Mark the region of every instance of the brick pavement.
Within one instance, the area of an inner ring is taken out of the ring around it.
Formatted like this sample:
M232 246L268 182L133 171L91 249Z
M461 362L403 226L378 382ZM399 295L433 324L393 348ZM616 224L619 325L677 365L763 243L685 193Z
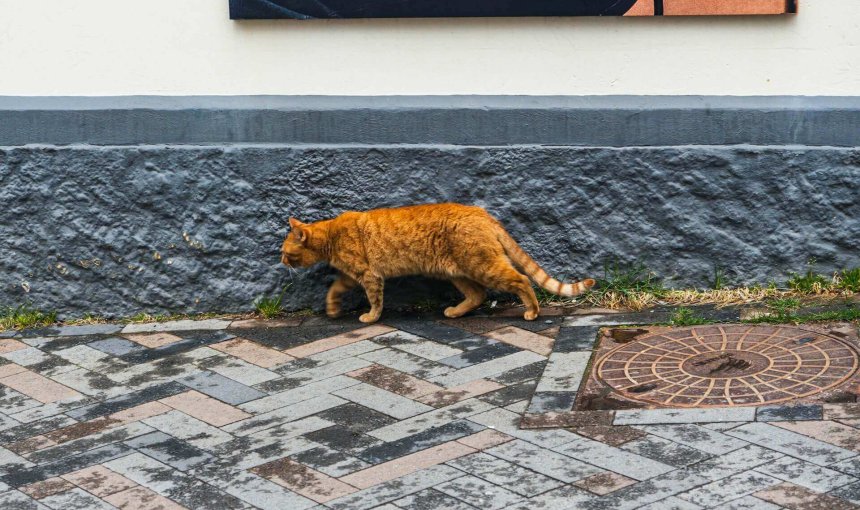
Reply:
M600 325L665 321L665 312L646 314L548 316L531 323L502 316L447 320L440 317L386 316L380 325L364 326L352 317L334 321L317 317L271 321L206 320L151 324L78 326L23 332L0 342L0 508L7 509L326 509L611 509L786 508L794 510L860 508L860 404L718 409L600 411L585 419L567 417Z

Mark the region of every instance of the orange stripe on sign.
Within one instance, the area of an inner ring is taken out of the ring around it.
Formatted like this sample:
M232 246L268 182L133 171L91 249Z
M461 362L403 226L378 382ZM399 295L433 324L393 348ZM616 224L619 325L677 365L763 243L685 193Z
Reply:
M678 16L689 15L753 15L784 14L788 12L788 2L784 0L663 0L664 10L664 15L674 15Z

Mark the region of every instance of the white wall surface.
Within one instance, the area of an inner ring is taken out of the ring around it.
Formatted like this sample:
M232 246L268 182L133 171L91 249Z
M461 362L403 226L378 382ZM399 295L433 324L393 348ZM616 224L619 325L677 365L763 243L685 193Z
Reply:
M304 21L229 21L226 0L0 0L0 95L232 95L259 94L394 95L409 94L561 94L860 95L860 0L800 0L800 15L751 18L567 18Z

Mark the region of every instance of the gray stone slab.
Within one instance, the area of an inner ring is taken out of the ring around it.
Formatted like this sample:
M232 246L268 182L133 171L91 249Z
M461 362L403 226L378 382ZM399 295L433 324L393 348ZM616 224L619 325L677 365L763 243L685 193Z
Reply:
M750 422L755 420L755 407L734 407L729 408L679 409L659 409L625 410L616 411L614 425L636 425L659 424L690 423L735 422Z
M432 428L442 426L450 422L474 416L494 408L491 404L472 398L444 407L426 412L367 432L371 436L387 442L396 441Z
M775 461L783 457L783 454L755 445L750 445L688 467L687 470L709 481L719 480Z
M823 417L823 412L822 405L818 404L804 404L802 405L776 406L761 406L756 408L756 421L766 422L781 421L790 421L821 420Z
M578 438L571 442L556 448L554 450L582 461L623 475L636 480L646 480L676 469L674 467L625 450L608 445L604 443L586 438Z
M435 486L435 489L465 502L481 510L497 510L511 506L523 501L522 497L513 492L475 476L467 475L443 484Z
M857 452L852 451L777 427L761 423L749 423L726 432L729 435L783 453L820 465L824 466L857 456Z
M545 357L530 351L522 351L505 356L457 370L446 375L432 378L431 381L446 387L457 386L475 380L492 376L536 362L546 359Z
M205 320L184 320L150 323L129 324L122 329L122 334L180 331L203 330L220 330L225 329L230 325L231 321L227 320L213 319Z
M730 501L714 508L713 510L780 510L784 508L774 504L760 499L750 495Z
M664 464L677 467L684 467L711 458L711 454L706 453L700 450L679 444L656 436L651 435L628 442L620 447L623 449L651 459L656 460Z
M489 449L485 452L561 481L571 483L595 474L602 472L602 470L588 463L579 461L563 454L517 439Z
M116 508L97 497L79 488L75 488L70 490L41 499L41 503L55 510L112 510Z
M268 412L226 425L221 429L237 436L244 436L252 434L283 424L304 418L346 403L347 401L332 395L322 395Z
M683 500L675 496L670 496L670 497L644 506L639 510L699 510L701 507L691 502Z
M16 490L12 490L6 492L0 493L0 508L11 510L48 510L50 509L23 493Z
M432 411L433 407L365 383L361 383L333 392L334 395L401 420Z
M473 453L448 462L447 464L499 486L525 497L531 497L562 486L562 482L535 472L494 456L483 453Z
M756 471L793 484L802 486L819 493L824 493L849 484L860 482L860 479L841 472L823 467L796 458L784 457L757 467Z
M638 426L641 430L651 434L715 455L721 455L745 446L747 442L741 440L696 424L677 424L675 425L660 425Z
M641 508L646 505L678 495L706 483L706 479L686 469L679 469L656 476L648 480L623 488L585 506L584 508L593 509L633 510Z
M396 501L391 505L393 510L402 508L408 510L474 510L475 507L448 495L433 489L426 489L424 490ZM383 506L373 510L384 510L386 506Z
M740 473L724 479L713 482L678 495L679 498L690 501L700 506L710 508L747 495L780 483L779 479L752 470Z
M207 395L232 405L236 405L267 396L263 392L247 386L221 375L206 371L201 372L178 379L180 383Z
M469 420L500 431L504 433L542 447L554 449L559 446L577 440L581 437L566 430L524 430L519 428L521 415L505 409L496 408L482 413L469 416Z

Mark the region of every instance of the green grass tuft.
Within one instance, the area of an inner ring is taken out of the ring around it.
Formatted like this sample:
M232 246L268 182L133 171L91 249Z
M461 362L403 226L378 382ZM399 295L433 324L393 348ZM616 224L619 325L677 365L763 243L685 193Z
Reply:
M681 307L683 308L677 308L670 319L670 325L675 326L691 326L709 324L714 323L714 321L696 315L693 309Z
M725 270L716 265L715 264L714 269L714 278L712 284L713 290L721 290L725 288Z
M43 312L34 308L30 305L21 305L16 308L8 307L4 309L0 309L0 330L11 329L22 329L43 326L47 326L56 323L57 319L57 312Z
M850 269L845 269L838 273L838 277L837 278L838 282L836 285L838 289L854 293L860 292L860 267L856 268Z
M288 284L283 289L280 295L276 297L270 297L262 296L255 301L254 304L256 311L266 319L270 319L281 315L283 311L283 299L290 285Z
M791 272L786 285L789 289L802 294L818 294L828 290L831 283L831 279L821 274L814 272L812 267L815 263L815 259L811 259L807 264L807 271L803 274Z

